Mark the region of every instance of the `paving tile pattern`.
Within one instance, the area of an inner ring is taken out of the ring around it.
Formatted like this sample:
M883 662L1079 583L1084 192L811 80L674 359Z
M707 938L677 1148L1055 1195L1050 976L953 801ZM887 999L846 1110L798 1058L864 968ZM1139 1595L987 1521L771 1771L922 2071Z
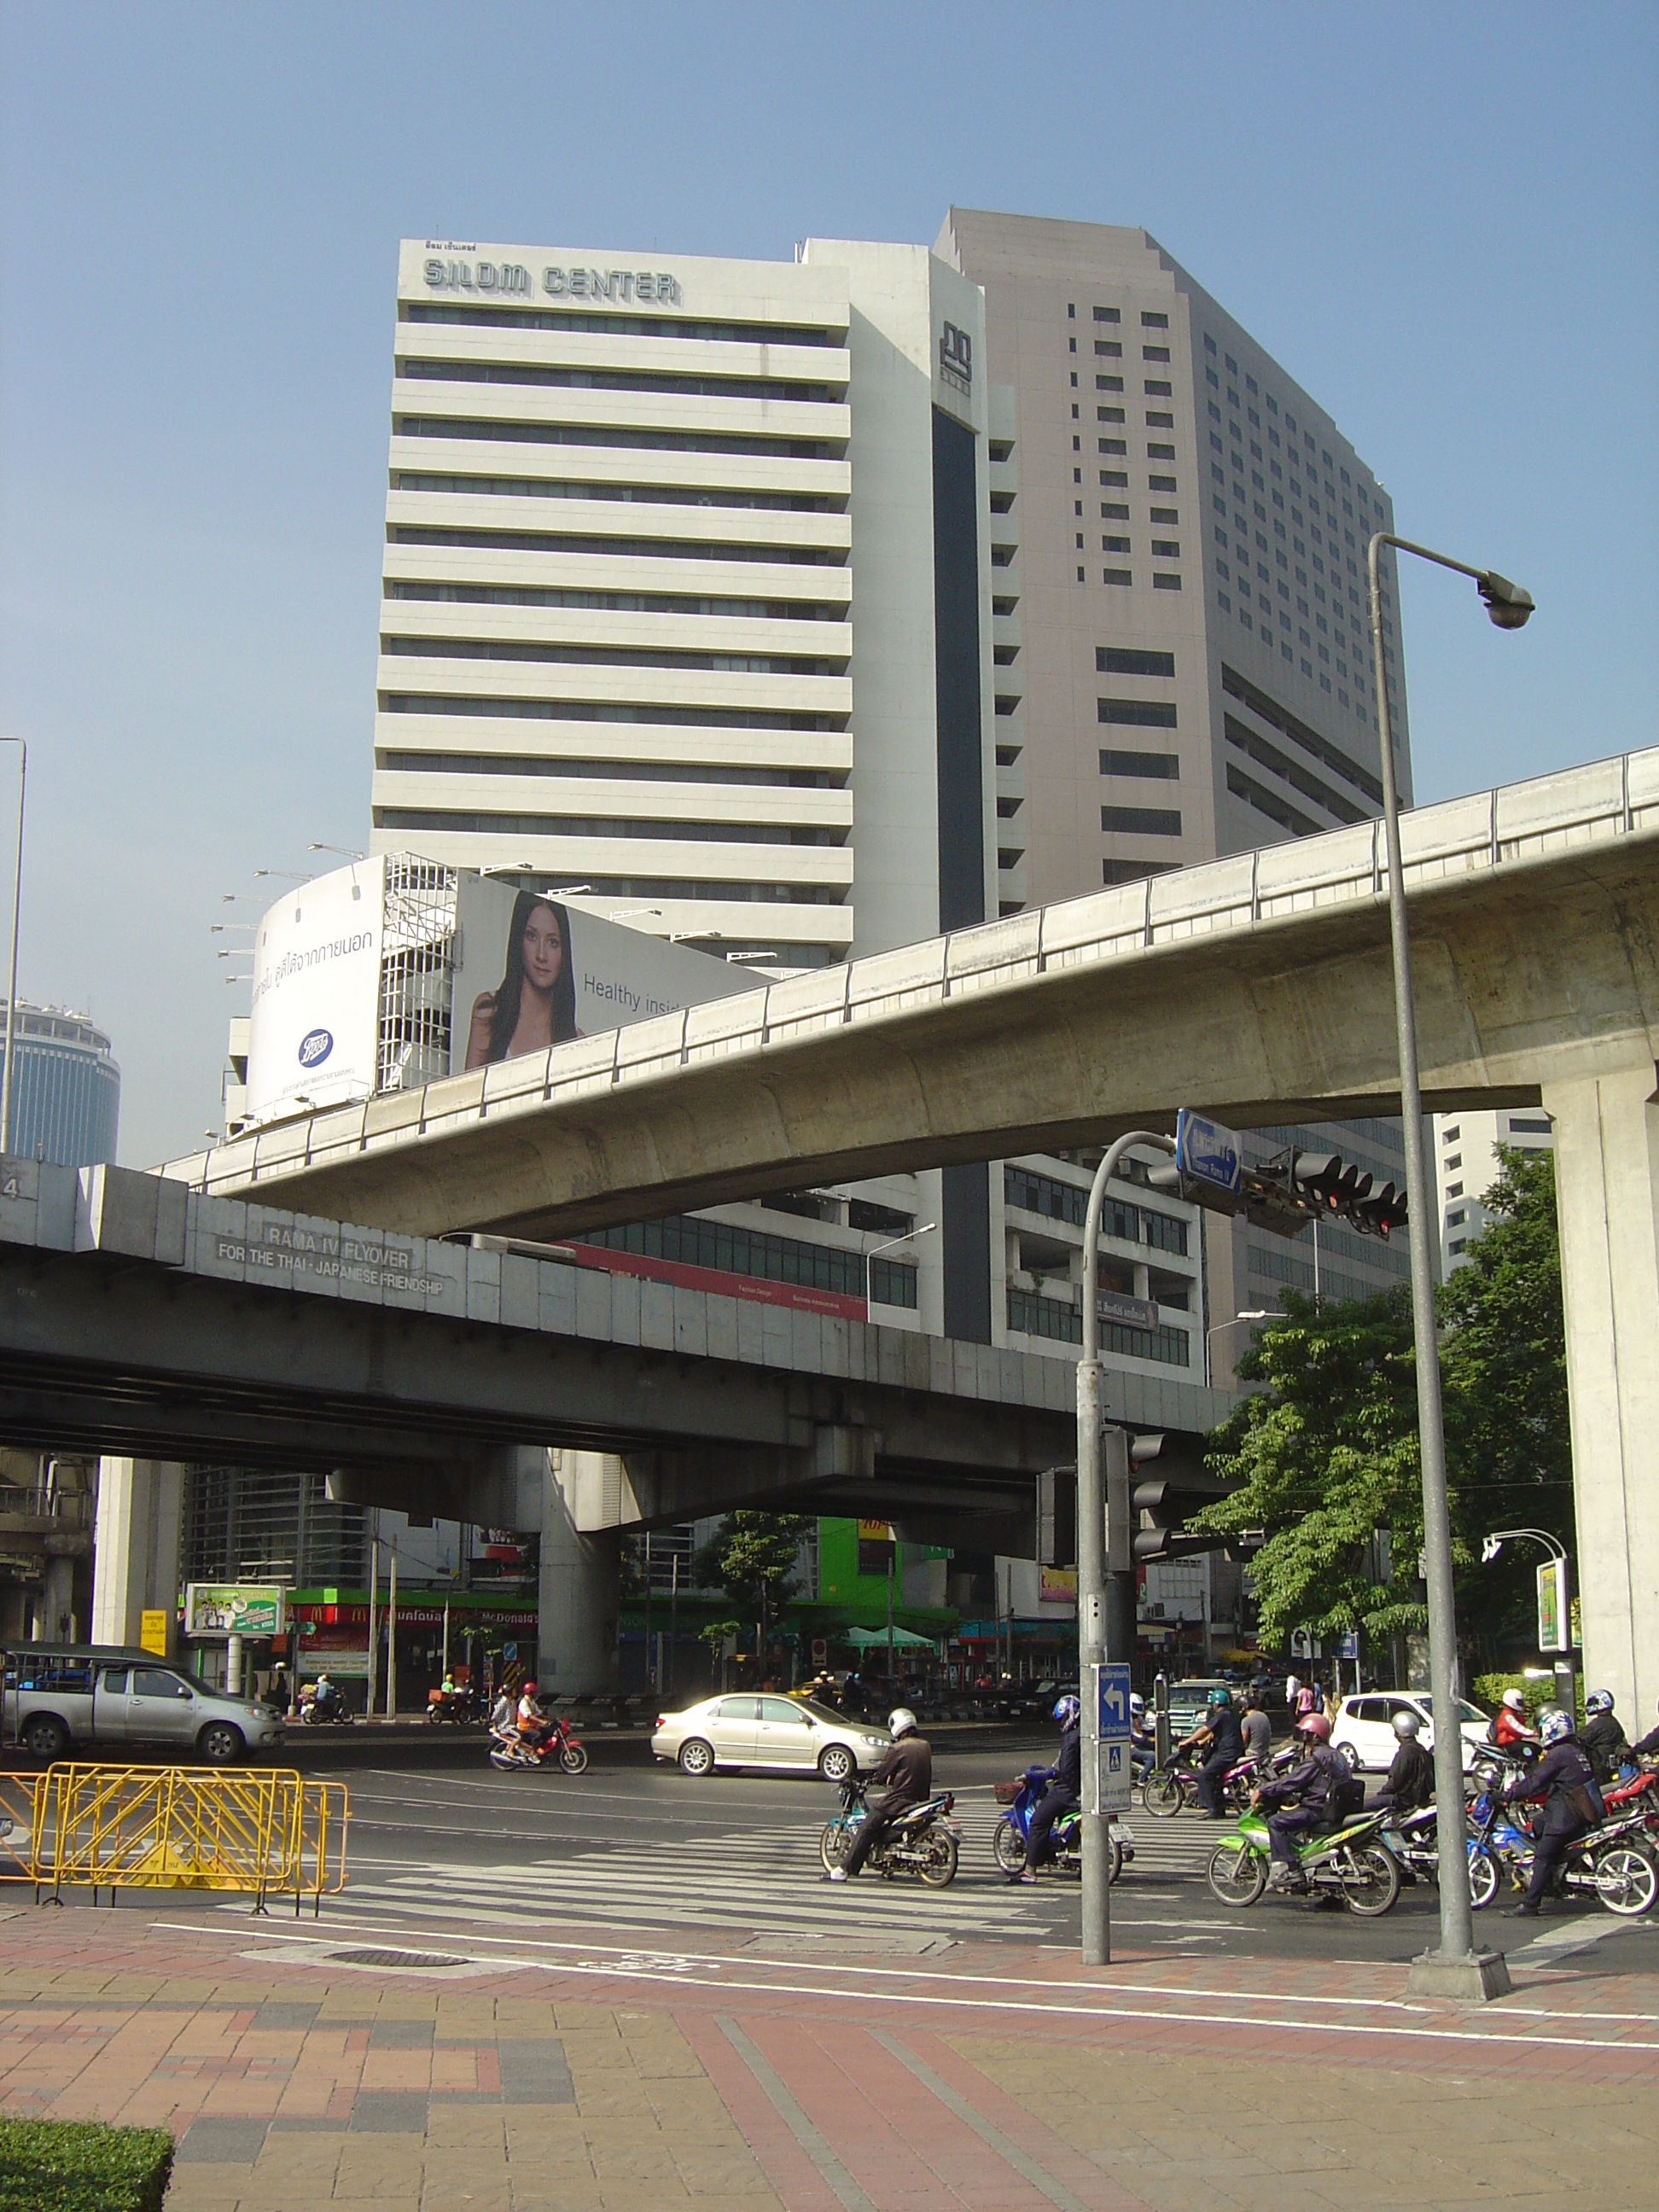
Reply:
M353 2202L416 2212L627 2212L693 2203L836 2212L1229 2212L1235 2207L1455 2208L1500 2192L1510 2206L1546 2209L1577 2200L1590 2172L1600 2212L1649 2204L1659 2142L1659 1971L1540 1970L1510 2003L1478 2015L1406 2003L1401 1968L1188 1960L1144 1954L1092 1978L1037 1950L896 1968L886 1954L837 1984L824 1962L759 1961L744 1947L669 1973L622 1955L455 1980L347 1970L225 1924L44 1911L9 1916L0 1951L0 2110L168 2126L179 2144L168 2212L286 2212Z

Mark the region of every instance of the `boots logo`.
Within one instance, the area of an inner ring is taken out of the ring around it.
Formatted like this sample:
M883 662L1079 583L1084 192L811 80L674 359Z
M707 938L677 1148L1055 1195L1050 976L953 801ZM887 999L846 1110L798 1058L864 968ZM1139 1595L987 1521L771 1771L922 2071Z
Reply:
M965 396L971 395L972 361L972 344L969 334L947 321L944 324L939 348L939 364L941 379Z
M327 1059L332 1050L334 1041L331 1032L325 1028L319 1027L308 1033L301 1042L297 1056L301 1067L308 1069L319 1066Z

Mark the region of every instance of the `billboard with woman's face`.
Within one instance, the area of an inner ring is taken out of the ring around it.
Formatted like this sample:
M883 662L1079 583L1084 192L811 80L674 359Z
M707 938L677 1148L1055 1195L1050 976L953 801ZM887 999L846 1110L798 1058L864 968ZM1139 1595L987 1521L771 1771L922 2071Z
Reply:
M738 967L572 908L562 902L477 876L463 875L459 884L450 1072L457 1073L535 1052L579 1036L594 1035L716 997L755 989L762 980Z

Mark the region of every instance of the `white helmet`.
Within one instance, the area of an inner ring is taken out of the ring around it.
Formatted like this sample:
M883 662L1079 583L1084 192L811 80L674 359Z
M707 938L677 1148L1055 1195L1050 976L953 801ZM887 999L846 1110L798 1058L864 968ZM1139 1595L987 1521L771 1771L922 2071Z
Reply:
M1511 1687L1503 1693L1502 1702L1504 1705L1517 1714L1523 1714L1525 1710L1525 1699L1523 1692L1517 1687Z
M908 1734L915 1731L918 1726L917 1717L909 1708L896 1708L890 1714L888 1724L890 1734L896 1741Z
M1392 1726L1397 1738L1403 1741L1414 1739L1419 1735L1419 1723L1417 1715L1410 1711L1402 1709L1393 1715Z

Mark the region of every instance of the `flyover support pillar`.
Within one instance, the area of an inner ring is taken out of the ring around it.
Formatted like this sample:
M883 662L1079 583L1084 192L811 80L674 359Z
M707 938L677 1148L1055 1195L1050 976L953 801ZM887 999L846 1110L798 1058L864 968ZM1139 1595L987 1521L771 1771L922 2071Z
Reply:
M1659 1695L1659 1107L1654 1063L1648 1060L1610 1074L1542 1086L1542 1103L1553 1119L1578 1555L1574 1579L1581 1594L1585 1686L1612 1689L1619 1714L1632 1740L1653 1727Z
M540 1689L561 1695L617 1693L619 1679L617 1643L620 1572L619 1504L623 1469L615 1455L551 1448L541 1455L545 1465L539 1569L538 1683ZM616 1492L617 1505L608 1516L611 1526L594 1528L593 1492Z
M93 1566L91 1642L137 1647L140 1641L143 1611L158 1609L166 1614L169 1652L173 1649L179 1582L184 1468L180 1462L104 1456L100 1462Z

